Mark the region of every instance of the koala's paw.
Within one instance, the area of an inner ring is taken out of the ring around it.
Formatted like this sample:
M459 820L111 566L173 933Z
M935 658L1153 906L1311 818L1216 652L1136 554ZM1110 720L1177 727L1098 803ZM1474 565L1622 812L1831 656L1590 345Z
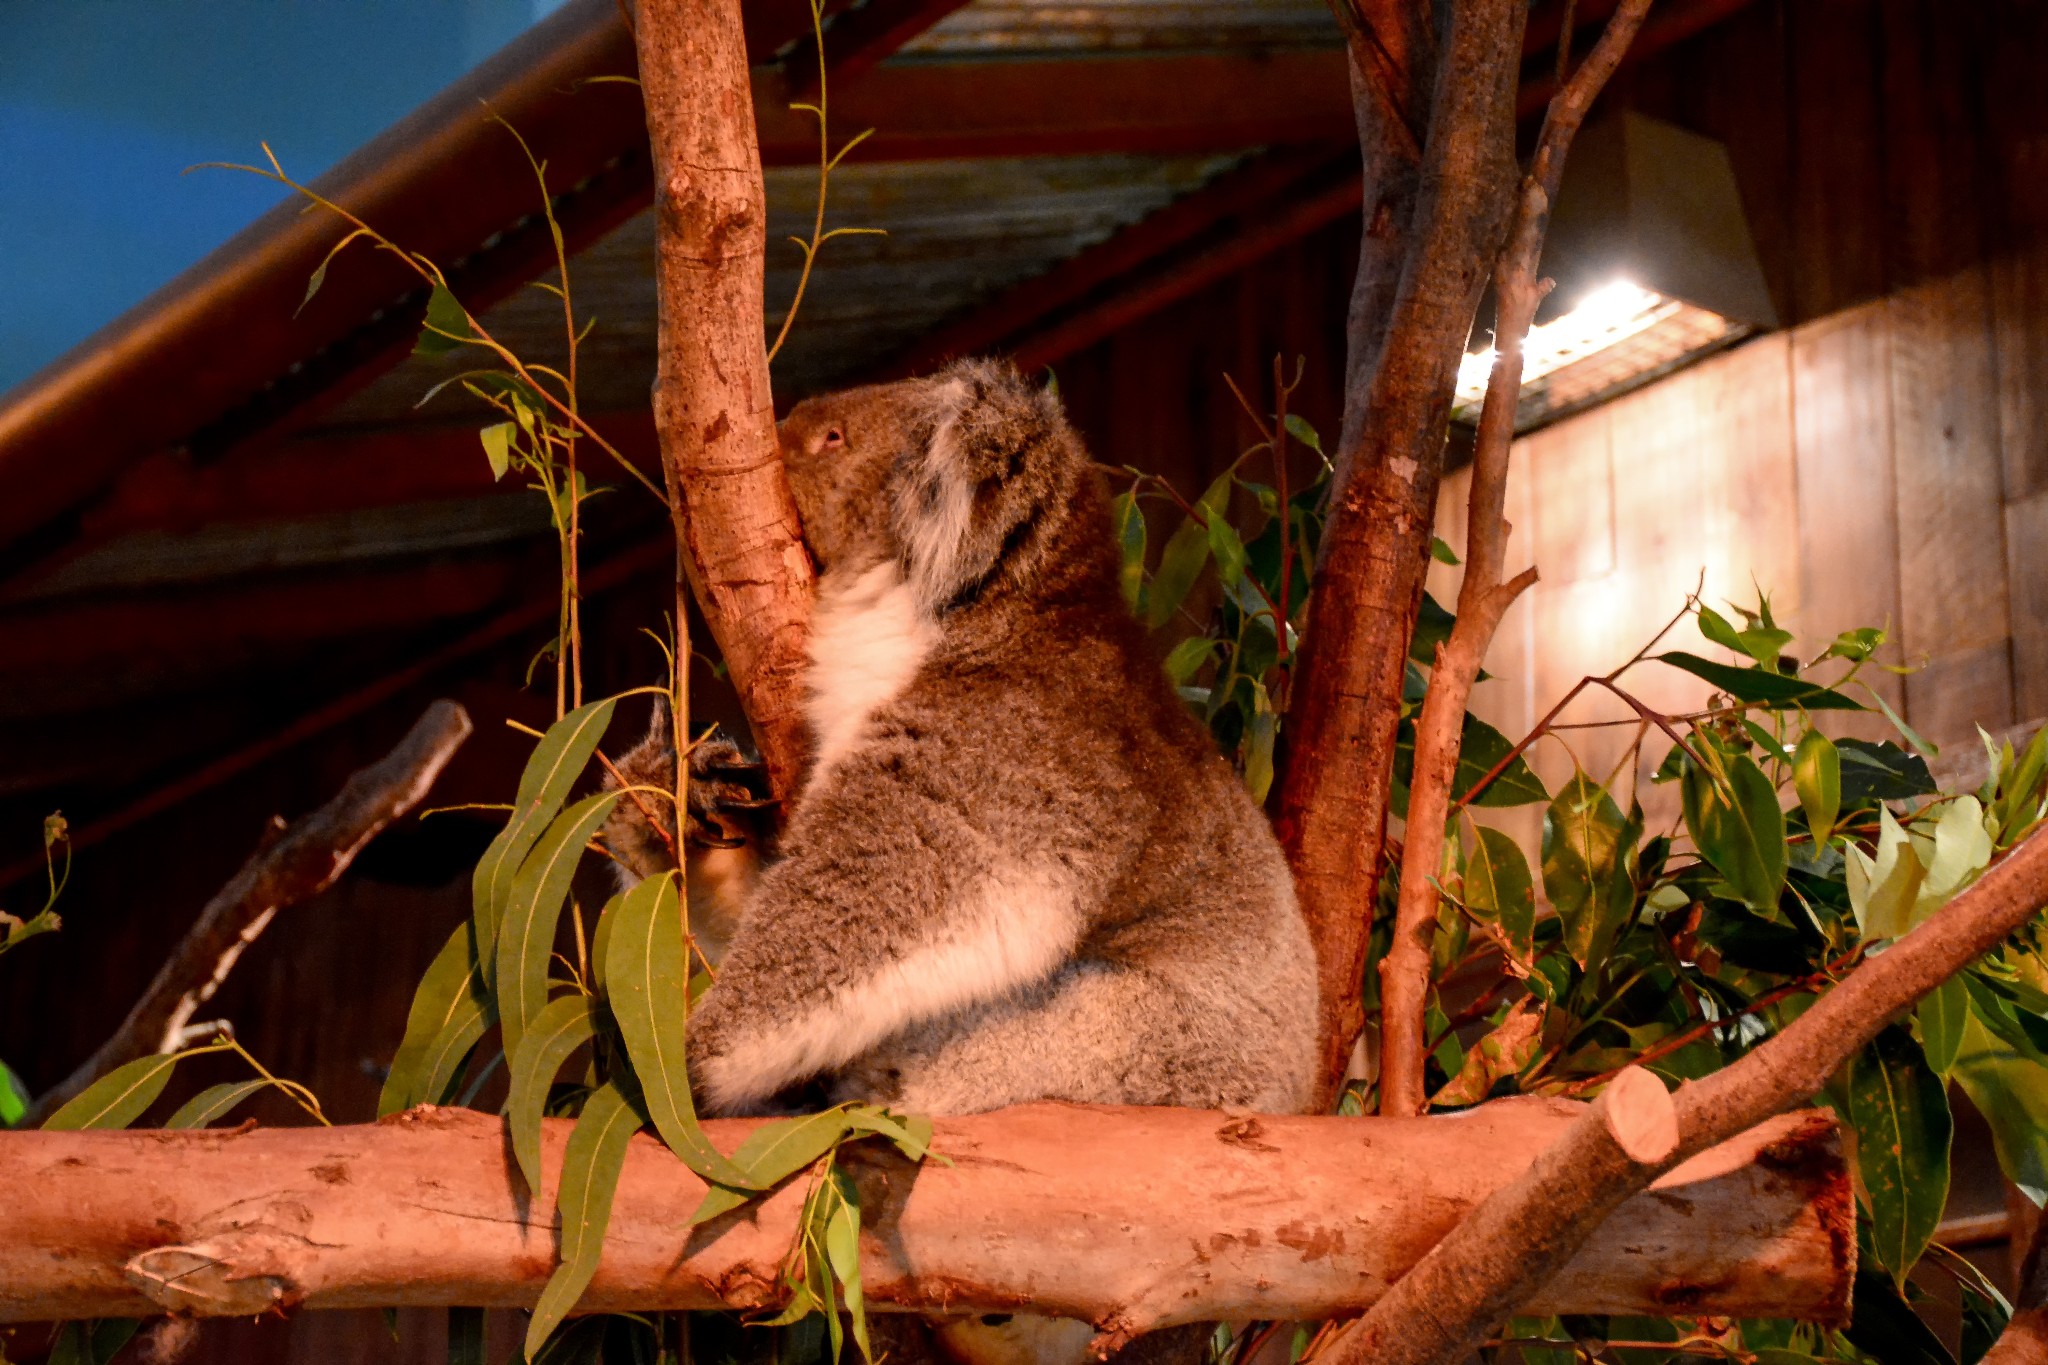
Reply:
M715 737L696 744L690 752L690 778L687 794L689 811L688 838L692 845L707 848L738 848L758 841L762 815L776 804L768 795L765 766L748 757L730 739Z

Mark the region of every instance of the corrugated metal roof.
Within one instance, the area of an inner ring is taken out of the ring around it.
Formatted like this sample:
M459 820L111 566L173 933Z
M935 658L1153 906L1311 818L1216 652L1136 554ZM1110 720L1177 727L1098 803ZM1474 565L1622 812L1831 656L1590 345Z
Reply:
M1273 48L1324 48L1341 46L1341 35L1324 0L1059 0L974 0L905 46L895 61L1067 55L1165 50L1192 51Z
M779 397L813 392L855 378L940 323L1019 281L1035 276L1210 180L1237 162L1237 156L1161 157L1103 155L990 161L848 164L833 173L826 226L882 229L885 235L840 236L824 244L788 341L774 366L774 383ZM654 219L651 210L634 218L571 261L572 289L580 316L596 320L580 351L580 388L588 410L618 410L644 405L655 367ZM788 238L810 234L818 185L814 169L788 168L768 171L769 239L766 292L771 339L794 294L803 254ZM335 409L327 421L334 426L407 420L422 393L478 358L458 352L445 358L411 358ZM540 290L527 290L486 313L485 327L527 359L557 364L564 348L560 300ZM421 415L451 415L471 400L452 387Z

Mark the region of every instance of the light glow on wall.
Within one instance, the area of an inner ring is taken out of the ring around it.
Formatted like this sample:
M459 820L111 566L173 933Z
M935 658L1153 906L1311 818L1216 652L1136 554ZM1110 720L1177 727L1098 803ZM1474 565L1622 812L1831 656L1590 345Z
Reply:
M1525 341L1523 379L1514 428L1520 431L1636 386L1746 334L1751 328L1679 299L1667 297L1625 280L1616 280L1589 293L1560 318L1531 328ZM1453 415L1460 421L1476 422L1497 352L1491 347L1466 355L1460 365Z

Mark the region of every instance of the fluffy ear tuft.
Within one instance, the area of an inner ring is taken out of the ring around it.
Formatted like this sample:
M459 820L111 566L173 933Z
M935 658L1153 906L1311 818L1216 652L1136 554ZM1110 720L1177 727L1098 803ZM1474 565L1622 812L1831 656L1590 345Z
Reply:
M929 611L952 605L1003 570L1003 559L1023 548L1020 542L1052 498L1065 497L1074 441L1054 395L1028 382L1006 363L974 359L956 363L929 380L919 442L906 454L892 502L893 523L905 554L907 578Z

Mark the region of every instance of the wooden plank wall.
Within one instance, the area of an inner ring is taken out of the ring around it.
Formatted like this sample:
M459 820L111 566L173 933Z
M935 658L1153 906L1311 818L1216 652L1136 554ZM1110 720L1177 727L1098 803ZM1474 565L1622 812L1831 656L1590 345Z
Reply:
M1985 270L1975 267L1738 348L1519 441L1514 456L1511 559L1538 564L1542 578L1509 617L1487 665L1498 677L1477 689L1477 710L1519 736L1578 680L1619 666L1656 635L1697 584L1711 604L1753 603L1760 588L1809 656L1839 630L1888 624L1894 637L1884 660L1915 668L1903 677L1871 671L1876 689L1934 742L1971 745L1976 724L1994 730L2042 718L2041 656L2048 649L2041 490L2007 487L2004 415L2023 405L2002 401ZM1636 725L1569 731L1538 754L1538 771L1555 784L1576 761L1601 777L1628 766ZM1667 713L1700 705L1708 687L1667 666L1643 663L1623 678L1631 693ZM1572 723L1633 719L1618 698L1587 694L1564 713ZM1466 473L1446 483L1439 532L1461 546ZM1882 737L1890 727L1875 713L1838 722L1838 731ZM1652 734L1634 765L1644 780L1669 746ZM1664 646L1718 654L1686 623ZM1439 567L1432 590L1452 601L1457 571ZM1644 785L1645 810L1666 813L1670 796Z

